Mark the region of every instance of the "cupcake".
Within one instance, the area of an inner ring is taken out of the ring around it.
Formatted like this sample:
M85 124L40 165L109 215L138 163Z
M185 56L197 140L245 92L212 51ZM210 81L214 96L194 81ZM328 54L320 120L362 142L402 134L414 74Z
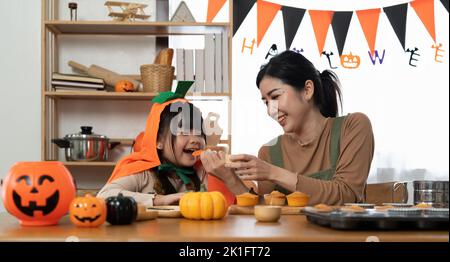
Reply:
M323 203L319 204L318 204L314 206L315 211L318 212L324 213L328 213L333 211L333 208L332 207L325 204L321 204Z
M245 194L237 195L236 197L237 205L240 206L255 206L258 202L258 196L254 194L248 193L243 193Z
M363 207L356 205L347 205L349 206L345 206L339 209L344 212L355 213L365 213L366 211L367 210Z
M288 206L302 207L306 206L309 200L309 195L303 193L298 191L296 191L286 196L288 204Z
M264 197L265 204L268 205L282 206L285 205L286 199L286 195L278 191L273 191L269 194L265 194Z

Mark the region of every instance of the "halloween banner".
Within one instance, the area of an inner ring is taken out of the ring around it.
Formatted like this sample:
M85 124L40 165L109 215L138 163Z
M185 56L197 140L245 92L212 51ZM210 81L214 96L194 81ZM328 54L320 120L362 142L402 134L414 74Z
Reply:
M283 16L285 37L286 49L290 49L293 40L303 19L305 12L308 11L310 16L319 53L323 54L323 49L330 25L331 25L338 49L339 55L342 55L347 37L351 20L355 12L363 31L371 54L374 55L379 17L382 10L386 15L390 24L405 52L406 25L408 9L411 6L427 30L436 45L436 40L434 12L434 0L414 0L410 2L391 6L381 6L378 8L363 10L336 11L332 10L308 10L300 8L281 5L266 1L260 0L233 0L233 23L234 21L233 35L235 34L256 2L257 8L257 47L260 44L278 12L281 11ZM448 12L448 0L439 0Z
M280 9L282 9L284 25L285 38L286 46L291 46L292 42L293 41L304 15L306 10L305 9L289 7L288 6L284 6Z
M247 15L250 11L256 2L256 0L233 0L233 36L237 31L242 23L245 19Z
M226 1L227 0L209 0L208 3L207 18L207 22L212 22L212 21L217 14L221 9L222 8Z

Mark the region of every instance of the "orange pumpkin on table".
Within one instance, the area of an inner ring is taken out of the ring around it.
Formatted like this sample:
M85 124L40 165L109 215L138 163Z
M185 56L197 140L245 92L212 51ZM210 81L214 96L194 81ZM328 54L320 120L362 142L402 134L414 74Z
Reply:
M21 225L28 226L44 226L57 224L60 218L68 212L70 202L75 198L75 187L72 176L65 166L60 162L20 162L13 165L3 182L2 191L2 197L6 210L11 214L19 219Z
M180 200L180 210L183 217L190 219L199 220L204 219L202 220L220 219L224 217L227 211L227 204L225 198L222 193L216 191L212 192L189 192L184 195Z
M89 194L87 194L83 197L78 197L73 200L70 205L70 218L71 222L77 226L84 227L96 227L101 225L105 222L107 210L106 209L106 205L103 199L96 198Z
M115 85L115 91L118 92L133 92L135 87L133 83L127 80L119 80Z

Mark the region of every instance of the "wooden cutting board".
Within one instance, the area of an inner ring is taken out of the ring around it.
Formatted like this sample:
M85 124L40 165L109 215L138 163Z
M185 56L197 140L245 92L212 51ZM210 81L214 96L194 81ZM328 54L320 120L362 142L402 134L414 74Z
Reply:
M243 207L235 205L233 205L229 207L228 213L231 215L253 215L254 213L254 207ZM304 213L300 212L305 208L303 207L302 207L282 206L281 214L284 215L301 215Z
M154 210L158 212L158 217L161 218L178 218L182 217L179 207L179 206L172 205L170 206L147 206L147 210Z

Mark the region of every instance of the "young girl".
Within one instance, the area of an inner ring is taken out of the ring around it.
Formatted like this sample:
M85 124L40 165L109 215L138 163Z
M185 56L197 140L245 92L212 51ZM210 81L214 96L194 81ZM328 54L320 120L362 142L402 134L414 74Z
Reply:
M141 150L126 157L117 164L107 184L101 190L97 196L104 198L111 196L115 196L119 193L133 197L137 202L147 205L166 205L177 204L185 191L199 191L201 187L206 188L206 174L202 168L197 168L198 157L193 156L192 152L205 148L205 135L202 130L203 122L200 110L184 99L175 97L183 97L185 94L174 96L175 99L168 97L167 92L154 99L154 103L148 118L141 146Z

